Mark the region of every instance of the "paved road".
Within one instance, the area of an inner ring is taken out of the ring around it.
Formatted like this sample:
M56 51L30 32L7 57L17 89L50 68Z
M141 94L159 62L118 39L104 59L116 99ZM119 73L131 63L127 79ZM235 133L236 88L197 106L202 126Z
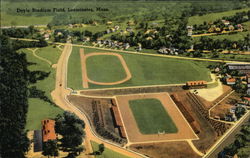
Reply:
M18 26L2 26L0 27L1 29L14 28L27 28L31 25L20 25ZM36 25L32 25L35 27L47 27L47 25L38 24Z

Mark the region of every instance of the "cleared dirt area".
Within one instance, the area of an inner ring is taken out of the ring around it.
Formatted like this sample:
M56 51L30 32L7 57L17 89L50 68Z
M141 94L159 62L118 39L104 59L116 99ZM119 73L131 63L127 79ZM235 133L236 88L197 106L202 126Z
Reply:
M199 150L204 153L212 146L215 142L226 130L230 128L230 125L220 122L209 119L208 107L211 107L212 102L208 102L200 97L187 91L184 91L180 92L176 92L175 95L177 95L179 99L187 109L189 109L191 115L193 116L200 128L200 132L197 134L199 138L198 140L194 140L193 143L197 148Z
M154 141L154 142L161 141L179 140L188 139L198 139L198 138L182 114L177 107L168 94L169 93L150 93L146 94L138 94L124 95L116 96L119 111L122 118L126 133L127 133L128 141L131 143L151 142ZM178 133L164 134L149 134L145 135L141 134L139 129L136 123L135 119L131 110L129 107L129 100L140 99L147 99L145 98L149 99L153 99L152 98L160 100L165 109L169 114L178 129Z
M132 145L131 144L130 149L142 153L152 158L199 158L201 157L197 155L188 144L187 142L183 141L177 141L173 142L155 143L144 144Z
M211 109L210 114L211 112L211 117L220 117L220 119L224 120L225 114L229 114L230 112L230 108L234 107L234 106L238 101L239 100L241 99L239 95L236 93L231 94L228 98L227 98L213 108Z
M223 94L223 89L222 84L219 80L218 82L217 80L218 84L216 87L210 88L199 89L195 90L197 91L199 96L200 96L206 100L211 102L212 101L216 100L219 96ZM194 91L193 89L192 91Z

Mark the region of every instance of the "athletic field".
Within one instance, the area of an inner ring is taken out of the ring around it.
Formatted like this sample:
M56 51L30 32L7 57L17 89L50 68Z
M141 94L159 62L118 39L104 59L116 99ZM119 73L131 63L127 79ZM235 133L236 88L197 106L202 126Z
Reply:
M124 53L117 51L110 51L100 50L96 49L84 48L84 56L87 56L85 60L80 59L80 47L74 47L69 59L68 70L68 87L79 90L84 89L82 82L83 82L82 75L86 70L88 78L93 82L88 82L88 88L93 89L119 87L143 86L152 85L180 84L181 83L185 84L186 81L199 80L203 80L210 81L210 71L206 67L207 63L195 61L187 60L173 59L162 57L157 57L142 55L140 53L136 54L132 54ZM129 70L124 70L124 66L121 66L121 60L115 56L110 55L109 54L114 53L121 56L123 62L124 59L127 69ZM125 72L129 72L131 76L129 80L125 80ZM86 64L86 66L83 71L81 65L84 61ZM99 82L103 84L95 84L95 82ZM95 54L94 56L90 56L91 53ZM110 84L110 82L114 82L114 85ZM125 82L118 82L123 80ZM106 85L102 83L109 83Z
M142 134L156 134L160 132L169 133L176 133L178 130L168 113L164 108L159 100L155 99L141 99L137 100L130 100L129 103L131 109L135 118L137 124Z

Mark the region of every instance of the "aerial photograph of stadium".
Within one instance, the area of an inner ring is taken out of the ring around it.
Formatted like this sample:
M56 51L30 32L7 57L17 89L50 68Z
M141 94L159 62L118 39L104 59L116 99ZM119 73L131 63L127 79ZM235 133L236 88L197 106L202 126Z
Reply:
M0 158L153 158L250 158L250 0L245 0L1 0L0 13Z

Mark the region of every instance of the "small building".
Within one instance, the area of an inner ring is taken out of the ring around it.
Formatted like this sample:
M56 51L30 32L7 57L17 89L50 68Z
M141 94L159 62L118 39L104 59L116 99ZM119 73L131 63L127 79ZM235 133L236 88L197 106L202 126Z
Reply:
M246 74L246 80L247 84L250 84L250 74Z
M134 30L130 27L128 27L127 26L126 31L131 32Z
M192 36L193 26L187 26L188 34L188 36Z
M243 97L243 102L248 105L250 105L250 97Z
M206 88L207 86L207 81L199 80L201 81L190 81L186 82L186 87L190 89L202 88Z
M54 125L55 127L55 122L54 120L44 119L46 120L42 120L42 134L43 142L47 142L49 140L54 140L56 139L56 135Z
M214 70L214 72L218 73L219 71L220 73L220 68L218 67L217 66Z
M42 131L40 130L35 130L34 133L33 138L34 142L33 151L36 152L41 152L43 150L42 147L42 141L43 143L42 138Z
M116 31L118 31L120 27L117 25L114 27Z
M226 20L222 20L222 23L227 26L228 24L229 26L230 22Z
M73 25L71 24L68 25L69 28L73 28Z
M93 21L92 25L97 26L99 24L95 21Z
M233 31L234 30L234 26L233 25L229 25L229 27L228 27L230 31Z
M112 21L109 21L105 24L110 25L112 24Z
M50 36L47 32L45 35L44 33L44 38L45 40L49 40Z
M250 96L250 87L249 86L246 93L248 93L246 94Z
M236 83L236 79L234 78L227 78L226 81L227 85L234 85Z
M128 49L130 47L129 43L125 43L124 45L124 49Z

